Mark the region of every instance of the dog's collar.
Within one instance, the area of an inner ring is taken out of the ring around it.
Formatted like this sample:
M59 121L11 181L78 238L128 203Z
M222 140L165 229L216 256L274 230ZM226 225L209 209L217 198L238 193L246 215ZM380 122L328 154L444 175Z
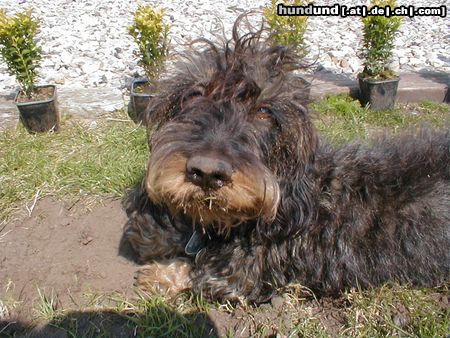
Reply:
M206 236L199 231L195 229L185 247L185 253L189 256L194 257L198 255L202 249L204 249L206 245Z

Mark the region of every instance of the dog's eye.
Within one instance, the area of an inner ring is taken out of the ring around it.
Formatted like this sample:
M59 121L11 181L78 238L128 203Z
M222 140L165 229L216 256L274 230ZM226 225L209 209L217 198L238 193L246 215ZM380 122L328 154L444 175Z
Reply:
M202 87L195 87L186 92L181 99L181 106L182 108L186 106L191 100L197 97L204 96L205 94L205 89Z
M195 98L198 97L204 96L204 88L202 87L196 87L198 88L194 88L184 94L182 100L182 105L186 104L186 103Z
M272 118L272 113L270 109L266 107L262 107L260 108L259 108L255 115L255 119L258 120L264 121L269 120Z
M185 96L186 99L190 99L190 98L202 96L204 94L201 91L197 90L190 92Z

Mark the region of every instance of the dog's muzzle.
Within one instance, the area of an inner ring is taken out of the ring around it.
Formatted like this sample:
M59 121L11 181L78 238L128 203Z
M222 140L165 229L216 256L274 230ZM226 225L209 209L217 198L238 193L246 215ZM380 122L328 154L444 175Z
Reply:
M186 179L195 185L199 186L206 192L217 190L230 183L233 171L232 169L232 165L227 161L218 157L197 155L194 155L187 160L186 167Z

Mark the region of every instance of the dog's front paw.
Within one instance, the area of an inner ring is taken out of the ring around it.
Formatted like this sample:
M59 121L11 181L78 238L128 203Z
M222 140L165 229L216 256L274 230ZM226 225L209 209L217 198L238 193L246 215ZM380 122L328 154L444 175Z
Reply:
M172 296L176 295L177 293L191 289L192 286L190 277L191 265L186 261L178 259L179 260L170 260L154 263L150 265L147 265L138 270L135 278L136 280L135 285L141 290L148 293L152 293L156 292Z

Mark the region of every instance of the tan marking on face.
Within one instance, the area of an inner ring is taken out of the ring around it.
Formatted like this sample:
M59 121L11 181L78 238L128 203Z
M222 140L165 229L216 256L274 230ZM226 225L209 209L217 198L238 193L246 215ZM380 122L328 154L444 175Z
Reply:
M146 188L150 198L156 202L162 202L167 199L171 200L175 198L179 199L181 197L190 193L189 188L185 183L185 179L186 157L177 154L168 159L164 158L154 163L150 162L149 168L147 173Z
M262 217L270 221L275 218L279 201L279 190L278 185L270 173L258 174L250 172L234 171L230 183L217 190L207 193L197 186L185 179L186 158L179 154L175 154L168 159L164 158L154 163L150 162L146 183L147 192L152 200L158 203L166 203L173 214L188 214L195 222L205 226L214 225L228 230L246 220Z

